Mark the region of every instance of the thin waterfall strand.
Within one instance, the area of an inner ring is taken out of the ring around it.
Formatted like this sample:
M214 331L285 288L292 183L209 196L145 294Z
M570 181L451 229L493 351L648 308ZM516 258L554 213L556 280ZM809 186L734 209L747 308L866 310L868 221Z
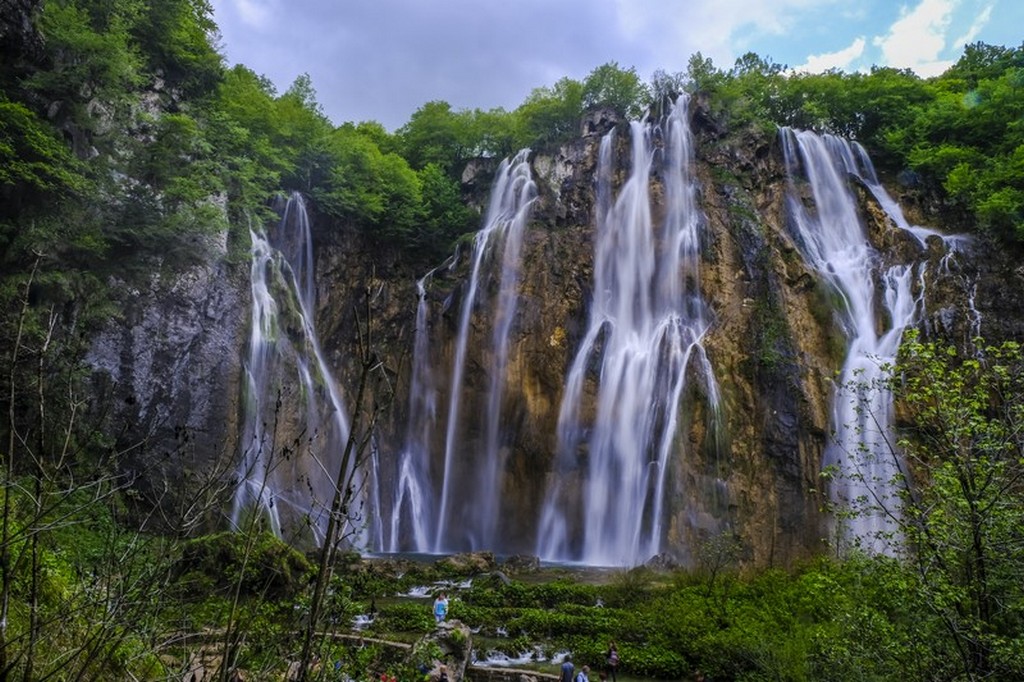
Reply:
M393 497L386 549L390 552L408 551L425 552L430 551L433 538L434 499L429 474L429 443L437 421L437 385L432 369L428 313L427 285L438 268L434 268L416 283L417 297L411 382L405 444L399 456L396 487ZM454 266L456 258L452 257L440 267L449 268ZM402 544L403 534L407 534L411 543Z
M464 444L459 442L459 427L467 347L471 330L471 322L484 272L496 252L512 253L514 275L503 267L502 292L498 302L497 319L501 321L504 314L510 324L514 309L514 301L504 298L517 296L515 283L518 276L518 254L526 220L536 194L528 161L529 150L523 149L511 160L505 159L499 168L484 226L476 235L471 258L471 272L466 295L463 299L451 380L447 420L444 461L440 501L438 506L433 551L440 552L460 544L474 549L473 543L492 540L473 533L472 524L464 524L462 542L448 536L451 518L456 513L453 507L453 482L457 476L456 453ZM498 507L487 506L474 513L474 520L482 527L493 526ZM473 503L487 505L494 502L472 488L463 491L462 504L472 507ZM492 372L491 391L501 391L504 384L504 368L499 372ZM490 466L488 459L497 453L487 453L483 459L485 468ZM496 413L485 415L490 419L499 419ZM505 343L503 337L497 341L503 348ZM485 490L496 484L492 481Z
M269 516L274 533L281 535L311 531L313 541L318 544L323 540L341 458L350 427L341 394L322 352L313 321L314 293L312 274L312 248L308 214L302 196L294 193L288 200L274 241L251 230L252 250L251 285L253 300L252 323L248 358L245 365L246 390L239 477L232 518L237 527L245 510L255 509ZM281 409L298 409L302 419L300 436L290 443L280 443L274 425L278 423ZM286 390L298 389L299 406L282 406L279 401ZM360 471L350 471L354 489L365 495L367 491ZM352 506L372 515L362 500ZM290 385L288 378L293 372L296 382Z

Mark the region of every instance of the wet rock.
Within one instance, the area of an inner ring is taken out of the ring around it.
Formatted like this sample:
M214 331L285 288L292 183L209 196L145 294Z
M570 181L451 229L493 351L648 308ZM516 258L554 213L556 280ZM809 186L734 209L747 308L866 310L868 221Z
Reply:
M662 552L649 559L645 564L646 567L656 570L674 570L681 567L679 560L666 552Z
M442 570L467 575L474 575L494 570L497 565L493 552L472 552L458 554L446 557L435 562L435 566Z
M450 620L442 623L432 632L425 635L415 642L411 649L406 662L418 670L425 667L430 671L426 675L434 682L440 678L440 666L446 666L450 682L460 682L464 679L472 654L472 634L468 626L456 620Z
M518 573L531 573L540 570L540 560L537 556L517 554L507 558L503 564L505 568L511 572Z
M596 109L591 110L584 114L581 124L581 134L583 137L602 136L622 122L622 117L613 109L609 107L601 107Z

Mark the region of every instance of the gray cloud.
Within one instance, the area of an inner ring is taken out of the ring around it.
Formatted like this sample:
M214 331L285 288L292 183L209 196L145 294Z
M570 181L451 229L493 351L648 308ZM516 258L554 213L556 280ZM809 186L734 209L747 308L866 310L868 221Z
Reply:
M608 2L534 0L472 1L380 0L376 2L333 2L326 0L287 3L252 0L214 0L215 15L229 61L243 64L269 77L283 90L301 73L309 73L324 109L335 122L376 119L392 130L405 122L425 101L444 99L457 108L514 108L536 87L549 85L562 76L582 78L599 64L617 60L622 67L636 66L643 78L651 74L641 69L646 50L625 38L617 26L616 7Z
M684 71L688 56L698 50L726 65L744 46L730 44L738 33L776 32L781 21L812 5L831 4L838 0L774 0L769 11L762 0L352 0L212 0L229 62L241 63L271 78L282 91L301 73L309 73L325 111L334 122L376 120L392 130L406 122L415 110L429 100L445 100L455 108L516 108L535 87L552 85L561 76L581 79L598 66L613 60L623 67L634 67L645 80L656 68Z

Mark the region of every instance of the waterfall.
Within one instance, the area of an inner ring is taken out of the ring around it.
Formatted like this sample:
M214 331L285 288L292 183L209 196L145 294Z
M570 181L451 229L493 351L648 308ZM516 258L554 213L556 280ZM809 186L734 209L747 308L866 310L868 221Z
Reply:
M508 353L508 337L514 320L518 298L518 281L522 240L536 192L528 161L529 150L524 149L510 160L504 160L498 170L483 228L475 236L471 258L471 274L462 304L450 385L441 494L437 511L433 551L488 548L493 542L499 511L499 486L504 457L500 439L499 424ZM494 323L491 341L493 360L488 372L490 384L483 419L484 440L481 451L470 457L463 456L468 444L460 440L461 407L467 348L472 330L471 322L484 277L497 259L497 254L501 254L498 290L492 305ZM462 483L454 500L456 479ZM457 532L449 530L458 518Z
M634 565L660 552L665 533L667 480L672 459L679 456L677 434L681 401L690 373L701 378L713 419L719 405L717 383L701 342L710 325L710 315L699 288L699 244L703 217L696 207L695 184L691 174L693 143L688 120L688 100L681 96L661 126L631 122L632 162L630 174L613 202L612 194L614 130L603 137L599 151L594 266L594 294L587 327L568 372L558 420L558 452L541 513L537 552L542 558L600 565ZM665 219L657 226L652 215L650 184L658 170L664 187ZM588 396L587 384L597 381L596 396Z
M913 264L898 264L886 267L869 241L847 178L853 174L865 183L899 228L912 232L922 243L930 230L910 227L896 204L879 184L864 150L857 144L833 136L783 129L781 135L790 185L789 208L799 245L805 258L842 301L837 312L848 344L833 410L834 439L826 449L823 466L835 469L831 493L835 502L856 511L846 528L837 529L839 541L854 542L872 552L889 552L896 525L888 513L898 518L903 463L892 439L892 395L878 387L885 365L895 362L903 330L919 322L924 292L913 294ZM796 194L797 173L801 168L813 194L815 211L807 210ZM876 310L876 286L881 292L881 301L887 316ZM880 320L888 317L883 330L879 332Z
M251 229L252 259L250 274L252 297L251 326L248 356L244 364L243 420L237 486L232 515L232 524L239 528L245 514L252 511L266 515L275 534L294 540L309 532L317 545L323 541L340 461L350 427L341 394L323 355L313 320L315 297L309 216L301 194L293 194L288 200L280 222L270 237ZM362 481L356 471L355 490L363 490Z
M409 400L409 411L404 446L398 457L397 476L386 548L391 553L410 549L420 552L429 551L432 543L433 497L429 474L430 457L429 444L437 420L437 385L432 370L428 317L429 310L426 286L436 271L436 267L416 283L417 299L411 381ZM454 257L440 267L454 267ZM403 533L411 536L403 543Z
M906 218L899 204L892 198L879 181L871 160L864 149L858 143L850 143L856 154L857 165L846 170L858 177L869 190L882 208L899 228L914 236L922 247L926 246L927 240L934 236L941 241L944 253L938 265L938 272L934 275L954 277L965 294L967 309L965 313L968 331L965 346L971 346L981 332L981 315L975 304L977 283L972 276L958 270L955 266L959 258L972 242L972 237L962 234L945 235L929 227L911 224ZM927 263L922 263L920 277L922 293L924 291ZM919 318L924 316L924 299L922 294Z

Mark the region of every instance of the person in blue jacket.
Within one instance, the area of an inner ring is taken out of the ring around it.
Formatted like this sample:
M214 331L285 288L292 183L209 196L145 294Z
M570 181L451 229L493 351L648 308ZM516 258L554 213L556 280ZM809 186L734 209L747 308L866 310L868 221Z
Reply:
M447 614L449 602L445 592L442 592L435 600L433 606L433 611L437 625L441 624L445 619Z
M566 655L565 659L561 666L560 682L574 682L574 666L570 655Z

